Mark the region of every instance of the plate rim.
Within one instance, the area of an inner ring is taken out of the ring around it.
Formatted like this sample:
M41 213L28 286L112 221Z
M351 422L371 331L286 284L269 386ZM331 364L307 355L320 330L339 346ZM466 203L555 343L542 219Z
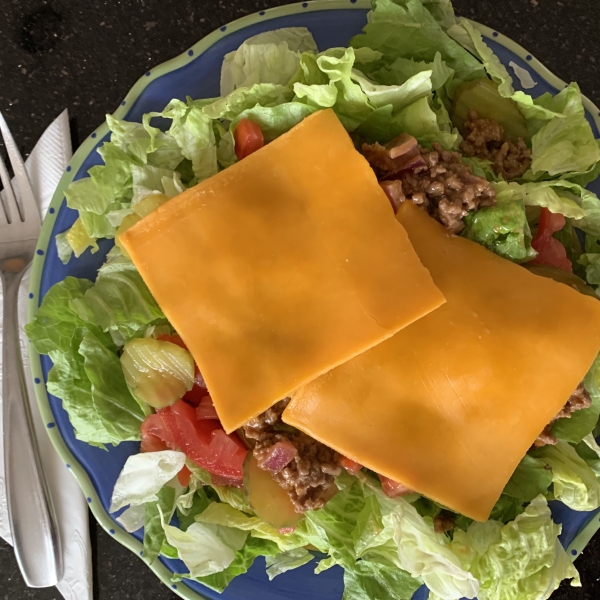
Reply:
M315 11L348 9L363 10L371 8L371 0L313 0L269 8L244 16L220 27L201 39L181 54L152 68L139 78L129 91L113 114L117 118L122 119L147 86L167 73L180 69L196 59L218 41L239 30L258 23L289 15ZM60 457L75 477L97 522L122 545L141 557L143 545L131 534L116 526L112 517L104 510L97 493L86 471L67 447L54 420L42 371L41 357L28 341L31 376L34 382L36 400L50 440ZM105 121L81 143L69 162L54 193L42 226L31 268L27 321L31 322L40 304L39 292L47 253L55 220L63 203L65 190L72 181L86 159L109 132ZM527 50L495 29L468 19L484 36L506 48L524 61L544 80L558 90L567 87L567 83L553 73ZM174 584L171 579L172 573L160 560L155 560L151 565L146 564L170 590L187 600L207 600L189 586ZM600 519L597 511L580 530L567 549L570 559L575 560L600 527ZM600 110L588 97L583 95L583 103L600 131Z

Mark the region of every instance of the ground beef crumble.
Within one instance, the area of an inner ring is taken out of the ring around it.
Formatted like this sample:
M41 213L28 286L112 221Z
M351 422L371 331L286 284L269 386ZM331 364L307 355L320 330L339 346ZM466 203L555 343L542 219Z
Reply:
M464 132L465 136L460 148L465 155L472 157L476 157L491 161L497 174L502 176L506 179L513 179L522 176L527 170L531 163L531 151L526 145L522 138L518 138L516 143L505 139L503 127L496 121L492 119L479 118L477 112L473 110L468 113L468 118L464 125Z
M455 526L455 515L454 515L448 511L443 510L433 519L434 531L437 533L445 533L452 530Z
M555 445L558 441L552 432L552 426L557 420L565 418L570 418L573 412L587 408L591 405L591 399L589 394L584 387L583 382L581 382L567 402L561 410L544 429L534 443L534 447L541 447L545 445Z
M290 399L286 399L279 402L257 417L248 422L243 428L245 438L254 446L252 451L258 463L262 467L273 446L279 442L290 443L297 449L297 454L289 463L276 473L272 473L273 479L288 492L297 512L301 513L322 508L331 496L335 486L334 478L341 473L342 467L340 463L341 457L338 453L303 433L283 424L281 416Z
M455 234L460 232L464 227L463 217L471 211L495 204L495 191L488 181L473 174L471 168L461 162L462 154L445 150L435 142L430 152L419 146L414 138L403 134L385 146L376 143L371 145L363 144L362 151L380 180L380 184L395 208L402 202L408 199L425 209L434 218L444 225L449 232ZM408 138L415 143L411 146L406 142ZM403 153L398 155L398 148L402 149Z

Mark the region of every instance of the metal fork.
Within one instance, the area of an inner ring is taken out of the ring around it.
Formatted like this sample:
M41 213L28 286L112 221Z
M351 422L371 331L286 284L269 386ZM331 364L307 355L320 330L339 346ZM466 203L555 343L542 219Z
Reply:
M62 553L54 509L42 470L27 391L21 353L17 310L19 285L25 271L32 261L41 226L40 214L23 161L3 117L0 112L0 128L20 193L20 202L4 163L0 155L0 178L4 187L0 210L0 274L4 290L2 388L4 432L4 457L9 519L16 557L25 582L29 587L46 587L54 585L62 578Z

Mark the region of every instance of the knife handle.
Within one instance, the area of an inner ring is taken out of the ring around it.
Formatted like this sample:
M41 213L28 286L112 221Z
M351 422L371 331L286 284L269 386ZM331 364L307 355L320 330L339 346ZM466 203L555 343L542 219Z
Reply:
M19 286L22 277L22 273L2 273L4 291L2 383L5 479L9 519L15 553L22 575L27 585L34 588L54 586L62 577L62 556L60 540L54 509L42 469L25 380L20 345L17 306Z

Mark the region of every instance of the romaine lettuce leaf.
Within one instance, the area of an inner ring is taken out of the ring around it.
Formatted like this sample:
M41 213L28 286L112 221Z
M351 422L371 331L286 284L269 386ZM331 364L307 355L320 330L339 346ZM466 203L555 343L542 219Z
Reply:
M222 65L220 91L222 96L226 96L237 88L243 87L247 88L259 83L282 85L287 85L298 69L301 52L317 52L317 46L309 30L302 27L297 28L284 28L265 32L250 38L240 45L236 51L228 53L225 57Z
M145 505L138 505L134 506L131 506L121 513L116 519L117 522L121 524L126 531L130 533L137 531L144 526L146 507Z
M497 56L493 52L484 42L480 32L473 27L473 26L467 19L461 18L448 29L448 34L457 41L472 54L480 59L487 73L499 86L498 90L502 96L507 97L513 95L512 79L508 72Z
M397 132L405 132L415 137L422 145L431 146L432 143L437 142L444 148L449 150L455 148L459 142L460 136L456 130L450 130L444 119L440 120L430 104L428 98L421 98L403 109L393 116L390 114L391 125ZM383 107L380 111L384 111L388 107Z
M296 533L286 534L281 534L273 527L255 516L250 516L225 503L212 503L201 513L195 516L195 521L203 523L233 527L245 531L249 531L253 537L268 540L276 543L280 551L283 552L305 546L306 542L301 535Z
M448 35L420 0L400 0L396 3L391 0L375 0L373 10L370 14L369 21L362 33L351 39L350 45L356 48L368 47L382 53L384 64L391 64L399 57L420 61L434 62L437 52L448 66L454 70L458 81L485 77L486 73L482 63ZM428 3L427 6L435 7L434 13L444 19L443 22L446 27L452 22L451 7L446 3L443 10L439 10L439 3Z
M359 51L365 49L356 49L357 57L357 68L362 71L368 74L371 79L380 84L392 86L404 84L407 80L416 75L425 71L431 71L431 85L434 92L440 89L454 76L454 71L443 61L439 52L436 53L432 62L421 61L417 61L407 58L399 57L387 66L375 70L372 65L362 63L359 59L361 55Z
M531 232L527 220L523 201L516 194L513 201L509 197L503 199L502 194L498 194L498 203L494 206L481 208L468 214L464 220L466 225L461 235L486 247L501 256L515 262L520 262L532 259L536 254L531 245ZM496 186L502 186L507 184L496 184Z
M32 321L25 326L25 331L29 339L39 354L50 354L54 352L68 352L72 350L72 340L76 331L89 326L70 306L71 301L83 298L85 294L94 284L90 280L68 276L62 281L52 286L45 296ZM96 335L103 336L102 330L98 327L91 328ZM107 344L111 343L110 337L105 336L103 341Z
M131 260L122 256L118 256L103 265L100 269L95 284L87 289L83 294L71 299L70 306L80 319L100 328L104 331L117 334L123 342L135 335L138 330L160 319L164 319L164 315Z
M555 498L574 510L581 511L590 511L600 507L600 484L594 473L571 445L560 439L556 445L548 445L530 452L533 456L542 460L552 469L553 490Z
M580 443L575 446L575 448L578 454L594 472L597 478L600 478L600 448L593 434L588 434Z
M48 375L47 390L53 395L60 398L74 428L77 439L99 446L108 443L116 445L123 441L136 441L140 439L140 427L145 415L127 388L122 372L117 354L110 349L95 335L83 327L75 333L72 340L72 349L67 352L61 351L51 352L50 356L54 364Z
M193 578L204 577L218 573L226 569L234 562L237 552L243 548L249 533L240 529L207 523L197 521L189 526L185 532L174 526L168 524L159 505L159 511L167 542L177 550L178 556L185 564Z
M577 84L573 83L553 97L548 94L536 99L536 104L553 111L561 114L562 118L554 118L542 126L532 138L532 159L531 172L533 177L538 178L546 174L552 176L583 172L595 167L600 159L600 149L589 124L586 119L580 91Z
M447 545L447 539L444 535L435 533L432 526L418 513L416 509L402 498L391 500L379 495L372 494L367 497L359 516L353 534L357 557L375 562L394 566L407 572L412 577L424 582L433 593L446 600L456 600L463 597L476 598L478 589L478 582L469 572L462 568L458 559Z
M165 484L172 480L181 470L185 464L185 455L181 452L169 450L140 453L129 456L115 484L112 495L110 507L110 512L115 512L127 505L140 505L159 500L158 494Z
M152 564L158 556L166 537L161 520L161 513L166 515L169 520L175 510L176 494L175 488L165 484L156 494L158 500L148 502L143 505L144 513L143 524L144 528L143 549L142 557L148 564ZM130 510L136 507L130 507Z
M552 434L559 439L576 444L580 442L589 434L593 431L597 424L600 413L600 359L597 357L584 381L584 386L590 395L592 401L591 405L587 408L576 411L571 414L570 418L562 418L555 421L552 427Z
M541 494L546 494L552 482L552 475L545 462L526 454L517 467L511 478L503 490L503 494L510 496L518 500L522 503L529 502Z
M456 530L451 547L462 563L480 580L479 600L547 600L563 579L573 578L572 585L580 585L578 573L557 538L562 527L553 523L550 510L544 497L539 495L514 521L505 525L493 520L482 523L473 523L467 531Z
M260 556L276 556L279 552L277 545L269 541L248 537L242 549L238 551L230 565L222 571L207 576L197 577L195 579L210 588L218 592L222 592L232 580L239 575L246 573L253 563L256 558Z
M293 97L293 92L291 87L277 84L265 83L256 83L250 87L239 87L226 96L218 99L203 108L204 114L212 119L216 119L233 120L245 110L253 108L257 105L266 106L274 106L291 101Z
M212 101L208 100L194 101L188 98L187 103L177 99L173 99L162 112L162 117L172 120L168 133L176 142L185 158L191 161L194 174L199 182L210 177L218 172L216 140L212 120L203 112L203 108Z
M410 600L415 592L420 586L420 582L412 577L405 571L396 567L370 561L360 560L353 567L344 570L344 592L342 600L360 600L375 599L398 600Z
M246 118L257 123L261 128L264 138L267 143L285 133L300 122L305 118L316 111L316 108L300 102L294 101L271 107L265 107L258 105L253 108L245 110L235 119L231 122L231 131L233 131L241 118Z
M266 556L266 569L267 575L270 581L279 575L302 566L311 561L314 557L303 547L282 552L274 556Z
M133 157L142 164L148 164L173 171L183 159L181 151L174 138L164 133L159 129L150 124L151 118L157 115L149 113L144 116L141 124L118 119L107 113L106 120L111 132L111 142L128 155Z

